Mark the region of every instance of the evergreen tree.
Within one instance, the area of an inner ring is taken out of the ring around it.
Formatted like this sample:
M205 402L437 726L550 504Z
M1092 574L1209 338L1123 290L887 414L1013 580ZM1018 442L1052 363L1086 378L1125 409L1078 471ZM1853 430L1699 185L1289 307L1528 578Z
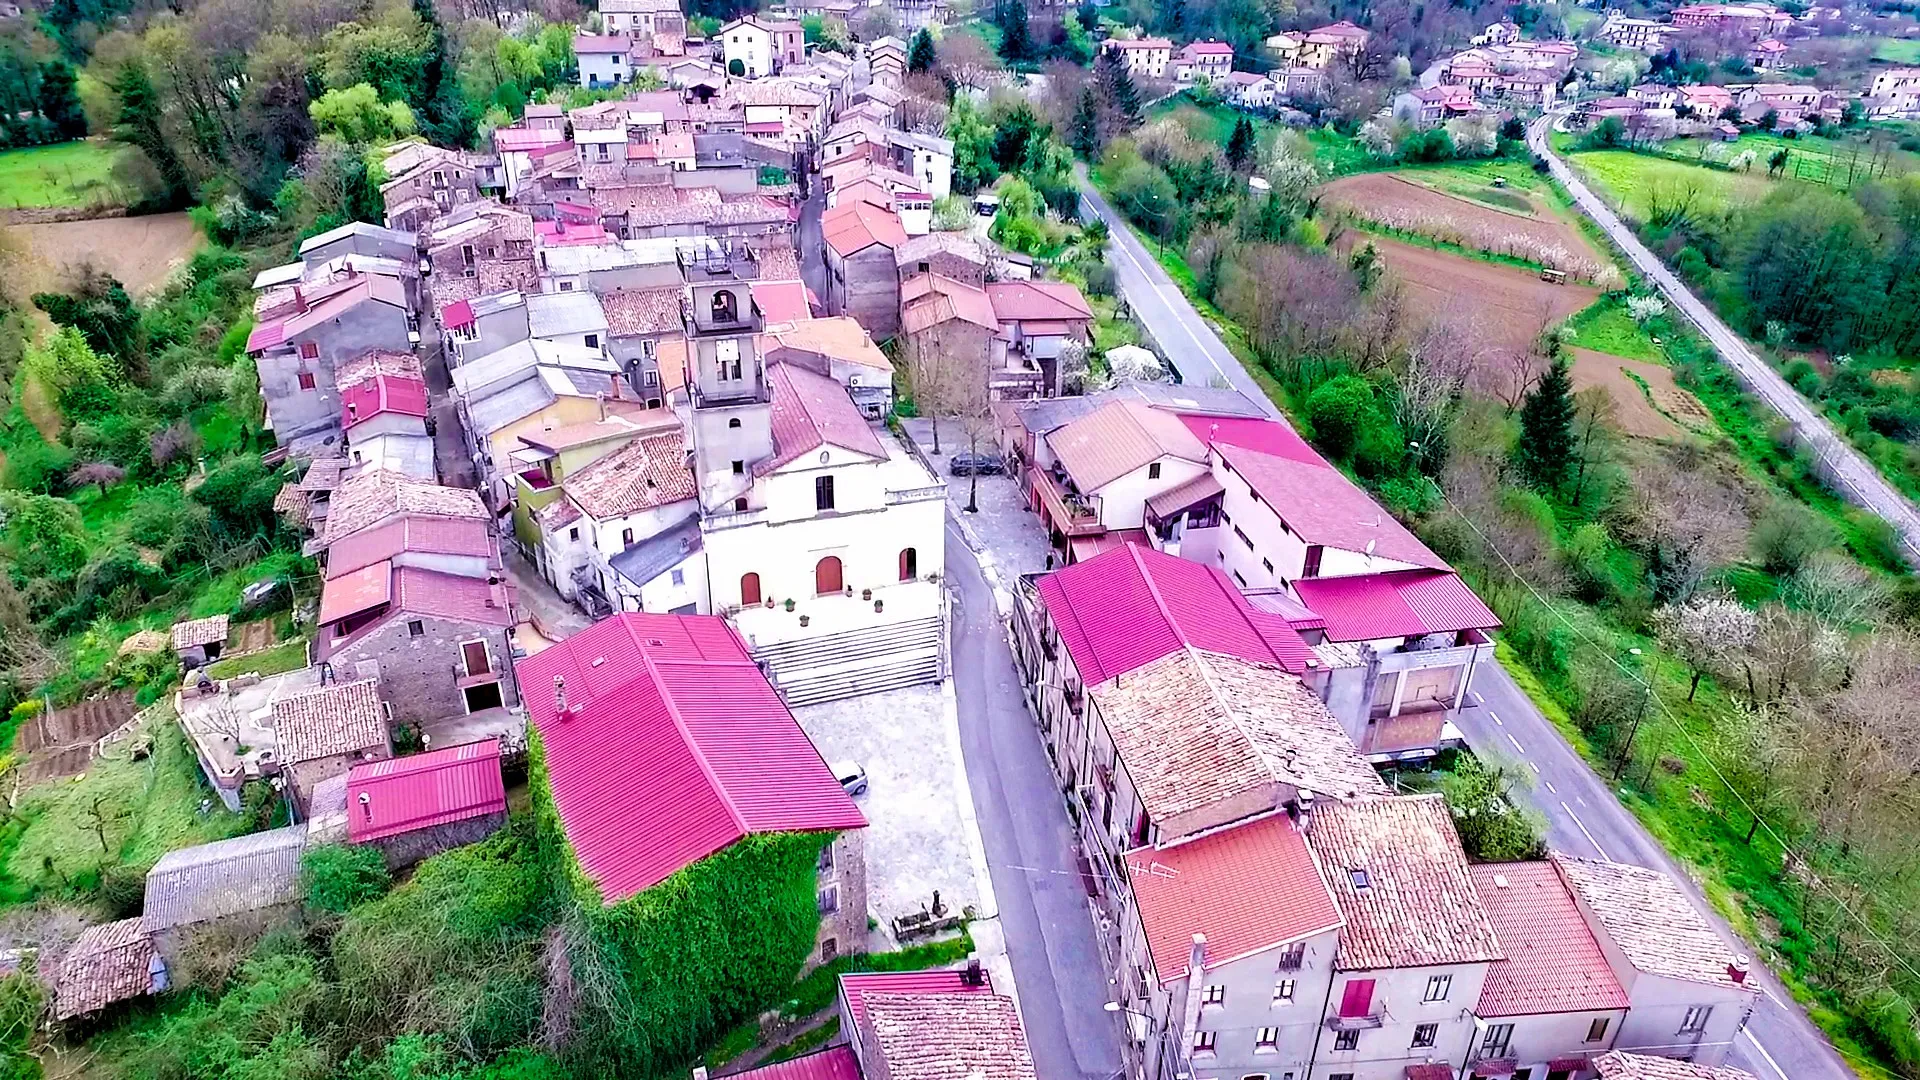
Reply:
M165 186L164 197L170 203L182 202L190 195L190 177L162 127L163 102L144 66L137 61L131 61L122 67L111 85L121 102L116 121L115 137L142 150L153 163Z
M1237 173L1245 170L1251 165L1256 148L1255 133L1251 120L1243 115L1238 118L1232 131L1226 147L1225 154L1229 167Z
M1526 481L1537 487L1556 491L1569 474L1574 455L1573 425L1575 412L1568 364L1564 356L1556 356L1549 370L1526 399L1521 412L1521 431L1515 449L1515 462Z
M1092 162L1097 160L1101 150L1098 97L1094 86L1090 83L1083 88L1078 105L1070 125L1070 138L1073 150L1085 160Z
M932 69L936 62L935 44L929 30L923 27L914 36L911 43L908 60L908 70L912 73L926 72Z
M77 90L77 82L72 66L63 60L55 59L40 65L40 78L36 98L36 106L39 113L54 125L65 138L78 138L86 135L86 122Z
M1125 64L1114 51L1102 51L1096 66L1096 82L1103 98L1128 128L1138 126L1143 120L1144 112L1138 89L1133 82Z
M1076 17L1083 28L1090 34L1098 29L1099 21L1098 9L1091 0L1082 0L1076 12Z
M1034 45L1028 24L1028 12L1025 0L1001 0L996 10L996 21L1002 33L1000 48L1001 57L1010 63L1019 63L1033 58Z

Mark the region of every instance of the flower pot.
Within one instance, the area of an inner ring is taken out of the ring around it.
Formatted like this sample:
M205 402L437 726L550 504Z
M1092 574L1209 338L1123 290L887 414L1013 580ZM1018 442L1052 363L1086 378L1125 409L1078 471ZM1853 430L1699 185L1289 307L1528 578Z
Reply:
M775 607L775 600L771 597L767 597L764 601L764 605L767 609L771 609Z
M845 586L844 589L844 594L846 597L850 597L854 594L851 586Z
M810 616L806 615L801 615L799 619L799 623L802 628L807 627L810 623Z
M791 612L796 608L796 602L790 598L785 601L785 610Z
M872 599L872 592L871 588L862 589L862 596L863 600L868 600Z
M883 609L884 601L877 599L873 601L875 613L880 613Z

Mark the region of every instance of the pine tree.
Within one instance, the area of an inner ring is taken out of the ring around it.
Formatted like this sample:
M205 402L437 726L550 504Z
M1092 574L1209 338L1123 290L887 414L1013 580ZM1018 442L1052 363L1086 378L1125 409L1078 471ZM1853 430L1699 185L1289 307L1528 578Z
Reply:
M996 20L1002 33L1000 49L1001 56L1010 63L1018 63L1030 59L1033 52L1033 44L1028 23L1028 13L1025 0L1002 0L996 11Z
M55 59L40 65L40 77L35 106L40 114L53 124L64 137L77 138L86 135L86 122L77 90L77 80L72 66L63 60Z
M1137 126L1143 121L1144 113L1138 89L1133 82L1125 64L1114 51L1103 51L1096 66L1096 80L1103 98L1129 128Z
M913 73L925 72L932 69L936 61L935 45L930 31L923 27L914 36L911 43L908 60L908 70Z
M1566 479L1574 457L1573 423L1575 412L1568 365L1564 356L1557 356L1543 378L1526 399L1521 412L1521 431L1515 449L1515 462L1526 481L1539 488L1557 490Z
M1070 125L1070 139L1073 150L1086 161L1091 162L1097 160L1101 150L1098 97L1093 84L1089 84L1083 87L1078 105Z
M184 200L189 196L190 178L161 125L164 105L145 67L139 61L131 61L122 67L111 84L120 101L114 137L141 149L152 162L165 185L165 197L170 203Z
M1251 165L1256 147L1255 132L1250 120L1244 116L1240 116L1235 124L1226 147L1225 156L1230 168L1236 173L1243 171Z

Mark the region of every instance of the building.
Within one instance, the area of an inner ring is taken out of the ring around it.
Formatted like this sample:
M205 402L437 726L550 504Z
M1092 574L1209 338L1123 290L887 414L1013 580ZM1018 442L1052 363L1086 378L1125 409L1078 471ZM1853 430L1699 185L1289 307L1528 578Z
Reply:
M1175 489L1207 472L1208 450L1176 415L1135 401L1112 401L1044 436L1026 476L1030 507L1040 513L1064 565L1074 563L1129 538L1144 542L1148 498L1161 491Z
M1070 343L1085 347L1089 342L1093 315L1091 307L1075 285L1058 281L1013 280L989 282L984 287L1006 346L1008 369L1040 373L1039 396L1055 396L1062 392L1062 376L1058 362Z
M1299 66L1324 69L1337 62L1349 61L1361 53L1371 36L1368 31L1347 20L1337 22L1307 31L1302 39L1298 54L1291 61Z
M1752 39L1783 34L1793 23L1792 15L1767 3L1700 3L1677 7L1669 15L1672 26L1683 29L1736 30Z
M1748 51L1748 61L1759 71L1773 71L1787 66L1786 59L1789 48L1785 43L1773 38L1765 38L1755 43Z
M659 32L685 33L686 20L677 0L603 0L598 9L602 18L604 29L609 33L624 33L647 37Z
M682 573L682 589L667 606L648 609L636 603L625 603L610 561L629 549L699 516L693 477L687 466L684 437L678 423L663 423L568 475L560 484L561 496L535 514L542 541L538 560L544 575L564 598L572 599L596 618L616 610L648 610L693 614L706 607L704 561Z
M1229 72L1225 77L1222 92L1227 101L1243 109L1262 110L1272 109L1277 105L1281 95L1280 88L1271 77L1250 72Z
M884 85L897 86L904 80L906 74L907 56L906 44L898 38L889 35L876 40L867 47L866 54L870 67L872 80Z
M358 571L377 563L388 563L396 567L411 567L482 579L501 573L500 552L486 520L472 517L445 517L405 514L338 540L324 551L324 573L329 579Z
M592 89L621 85L631 80L634 67L631 57L635 47L634 41L624 33L612 33L603 35L576 34L573 41L581 87Z
M229 635L229 615L222 614L201 619L184 621L173 625L170 631L170 638L173 650L183 666L188 669L202 667L219 658Z
M665 410L650 410L632 415L610 411L606 418L520 434L521 447L511 454L514 469L513 506L514 535L522 550L538 561L543 555L543 535L538 520L538 512L560 499L564 481L593 462L616 451L642 434L660 431L678 422Z
M1731 92L1724 87L1706 84L1679 86L1679 99L1676 105L1690 108L1696 117L1703 119L1714 119L1723 116L1727 110L1735 106Z
M390 148L382 164L389 178L380 185L387 228L418 233L436 218L460 205L481 200L485 168L479 155L418 142L404 142Z
M1890 68L1875 74L1867 95L1869 114L1876 117L1902 117L1920 114L1920 67Z
M1749 122L1761 122L1768 111L1776 114L1776 124L1784 126L1791 126L1820 112L1833 97L1830 93L1811 85L1775 83L1757 83L1739 92L1736 100L1743 120Z
M976 963L962 970L841 974L837 998L841 1030L859 1076L874 1080L940 1080L944 1078L982 1078L986 1080L1034 1080L1036 1074L1017 1008L1011 998L994 992L988 976Z
M1192 83L1204 79L1211 83L1218 83L1232 71L1234 53L1231 45L1219 41L1207 40L1189 43L1180 50L1173 60L1174 78L1177 83Z
M512 609L512 588L505 582L381 562L328 580L323 587L318 629L312 647L314 662L329 665L341 677L377 681L380 696L390 703L393 721L419 723L514 705L517 698L505 664L512 651L509 631L517 621Z
M1455 84L1442 84L1401 94L1394 100L1394 113L1396 118L1422 128L1430 128L1442 125L1448 120L1472 114L1481 110L1471 87Z
M802 367L842 385L864 417L872 421L883 420L892 410L894 365L874 342L870 333L853 318L843 316L776 323L769 322L759 343L766 363Z
M382 851L390 868L410 866L434 854L484 839L506 824L507 806L500 761L501 745L495 738L408 756L357 764L345 775L347 840L356 844L370 844Z
M964 379L979 394L978 400L1039 397L1044 384L1039 370L1010 370L1007 363L1007 344L984 288L973 280L950 277L941 273L917 271L903 278L901 286L901 355L909 371L925 363L961 362L974 372ZM963 259L940 259L936 253L928 251L929 258L913 261L914 266L959 262L967 278L974 277ZM955 234L937 233L916 240ZM984 262L977 277L984 279Z
M799 22L771 22L749 15L724 25L720 31L725 66L730 75L752 79L778 74L784 68L802 63L804 56L804 32Z
M1670 47L1671 40L1680 30L1675 26L1649 19L1629 18L1617 11L1609 13L1600 30L1601 39L1619 48L1633 49L1650 54L1661 52Z
M437 479L433 443L426 427L429 410L425 382L415 375L379 374L340 388L343 408L341 422L350 461L357 466L394 471L425 482Z
M1598 1080L1758 1080L1750 1072L1729 1066L1715 1066L1615 1051L1599 1055L1592 1061Z
M288 911L302 900L300 877L306 832L305 825L294 825L169 852L161 857L146 874L141 923L164 957L175 956L185 934L202 925L224 919L255 914L264 922Z
M392 757L392 750L387 721L388 711L372 678L355 681L333 683L275 699L271 705L276 757L287 771L290 798L303 815L309 811L313 791L320 782L345 774L355 764ZM323 624L328 614L323 601L321 616Z
M1103 48L1120 59L1130 76L1138 78L1163 79L1171 77L1172 45L1169 40L1162 38L1120 39L1111 38L1104 42Z
M280 444L298 448L325 444L340 435L341 402L335 378L335 365L372 350L409 353L415 342L415 318L402 280L385 274L351 272L335 280L313 285L299 284L263 293L256 303L256 321L244 348L254 362L268 422Z
M168 990L169 972L141 918L136 917L90 927L77 936L61 958L54 986L53 1019L63 1021L97 1011L114 1003Z
M520 679L540 690L526 702L538 735L541 772L564 840L581 872L607 905L618 905L750 835L812 833L823 837L816 884L822 918L813 954L817 961L863 950L868 930L862 835L865 819L750 657L738 634L719 617L620 613L520 662Z
M392 472L364 470L339 482L332 492L324 532L320 534L318 548L329 548L352 535L409 517L448 519L485 520L490 516L474 491L421 482Z
M899 323L899 289L895 253L908 239L898 215L861 199L826 210L821 223L828 274L826 303L830 312L852 316L871 333L886 338L897 331Z

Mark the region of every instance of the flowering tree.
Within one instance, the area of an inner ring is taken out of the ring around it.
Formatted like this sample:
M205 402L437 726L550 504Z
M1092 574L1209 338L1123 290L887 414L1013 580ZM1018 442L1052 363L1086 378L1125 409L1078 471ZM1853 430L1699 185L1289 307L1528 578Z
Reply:
M1759 623L1756 613L1742 605L1730 594L1709 594L1701 593L1680 603L1666 606L1656 611L1653 622L1661 641L1689 665L1691 676L1688 700L1692 701L1704 675L1732 671L1735 662L1754 642Z

